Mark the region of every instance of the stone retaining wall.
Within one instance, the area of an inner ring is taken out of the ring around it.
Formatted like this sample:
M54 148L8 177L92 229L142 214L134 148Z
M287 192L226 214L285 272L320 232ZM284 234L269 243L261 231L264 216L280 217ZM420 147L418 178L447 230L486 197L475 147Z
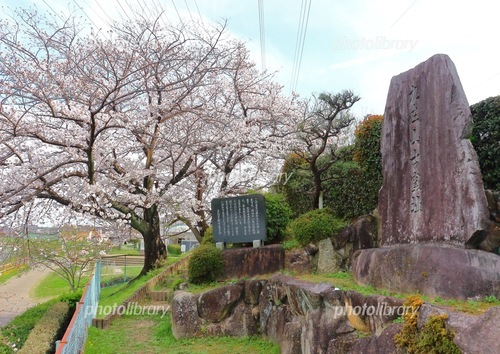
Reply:
M276 275L267 280L247 280L195 295L184 291L175 291L172 306L172 330L176 338L200 337L205 335L228 336L249 336L262 334L270 340L279 344L283 353L339 353L338 348L358 339L356 330L379 334L383 331L384 327L398 317L398 309L402 309L402 300L383 296L364 296L354 292L339 291L328 284L315 284L281 275ZM354 311L346 311L347 307Z
M394 335L401 331L402 323L392 323L397 317L409 310L403 306L403 300L386 296L366 296L353 291L344 291L334 288L328 284L316 284L281 275L275 275L268 280L253 280L243 281L199 294L194 294L183 291L175 291L171 307L172 313L172 330L175 338L187 338L209 336L262 336L280 345L282 354L316 353L342 354L375 353L385 354L398 352L393 339ZM426 304L421 309L422 313L419 317L419 327L423 326L431 314L446 312L448 316L447 326L456 333L455 342L465 353L500 353L498 321L500 307L494 307L480 316L469 315L442 309Z

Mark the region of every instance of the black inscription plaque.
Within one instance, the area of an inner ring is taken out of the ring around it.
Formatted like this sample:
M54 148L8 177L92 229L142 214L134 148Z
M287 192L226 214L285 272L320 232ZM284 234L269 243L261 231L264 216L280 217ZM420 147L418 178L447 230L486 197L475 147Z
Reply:
M213 232L215 242L234 243L242 243L251 242L255 240L266 241L266 215L265 200L264 195L257 194L253 195L248 195L226 198L219 198L213 199L211 203Z

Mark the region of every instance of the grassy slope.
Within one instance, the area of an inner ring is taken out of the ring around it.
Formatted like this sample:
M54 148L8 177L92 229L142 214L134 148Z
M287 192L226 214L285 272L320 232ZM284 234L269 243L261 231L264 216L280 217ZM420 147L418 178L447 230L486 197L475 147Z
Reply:
M104 331L91 327L85 349L85 354L106 354L119 353L123 354L142 353L158 353L181 354L193 353L202 354L236 353L247 354L280 354L279 347L265 340L253 337L247 338L214 337L177 340L173 337L170 322L170 318L158 316L125 316L114 321L109 329Z

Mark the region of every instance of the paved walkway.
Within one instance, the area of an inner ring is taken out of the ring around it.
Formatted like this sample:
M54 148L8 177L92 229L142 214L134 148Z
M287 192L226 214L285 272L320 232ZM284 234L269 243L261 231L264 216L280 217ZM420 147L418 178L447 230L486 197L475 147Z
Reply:
M47 299L33 299L29 294L31 289L35 285L51 272L49 269L45 268L41 270L39 269L32 270L18 277L14 277L10 279L4 284L0 286L0 327L1 327L8 323L16 316L22 313L27 309L37 304L46 300Z

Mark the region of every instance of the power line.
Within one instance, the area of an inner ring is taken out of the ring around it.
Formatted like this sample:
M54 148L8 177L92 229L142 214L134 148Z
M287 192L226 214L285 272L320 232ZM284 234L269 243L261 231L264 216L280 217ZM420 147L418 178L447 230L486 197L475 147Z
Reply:
M194 0L195 5L199 16L202 24L204 24L203 19L200 12L198 5L196 0Z
M125 15L129 20L131 22L133 22L132 18L130 18L128 14L125 10L120 1L121 0L116 0L119 6L122 10ZM123 17L122 15L122 19L124 19Z
M172 0L172 3L177 14L181 24L184 24L184 22L181 17L179 12L178 11L176 6L174 2L174 0Z
M195 22L194 21L194 20L193 18L190 10L186 0L184 0L185 5L188 11L189 15L191 19L191 21Z
M299 18L299 26L297 34L296 45L294 60L294 64L292 70L291 91L295 91L297 86L298 80L300 74L300 70L304 47L308 24L309 17L311 5L311 0L303 0L301 6L301 10Z
M44 0L43 1L47 7L51 8L50 9L53 13L55 15L64 22L64 20L50 5Z
M305 7L305 0L302 0L301 5L301 7L299 17L299 25L297 33L295 48L294 55L292 70L292 73L290 85L292 92L293 90L293 84L295 80L295 76L296 66L298 61L299 43L300 41L303 23L302 20Z
M301 64L302 60L305 41L308 25L309 16L310 12L311 4L311 0L309 0L309 2L306 19L305 25L303 33L302 42L299 57L299 61L298 63L296 77L295 76L294 92L296 89L300 72Z
M94 26L98 32L99 28L94 22L91 18L83 9L84 8L80 6L76 1L77 0L73 0L73 1L75 4L79 9L90 21Z
M258 0L259 20L260 39L261 55L261 63L263 73L266 69L265 50L265 30L264 11L264 7L263 0Z
M85 0L85 4L86 2L88 8L90 8L93 13L104 23L110 27L111 27L112 22L108 22L111 21L113 21L102 7L99 2L100 1L95 1L95 5L96 3L102 11L102 12L105 16L106 14L107 20L101 16L98 12L94 10L92 4L86 0ZM76 0L73 1L76 3Z
M414 0L412 4L401 14L391 26L391 28L408 12L418 0Z

